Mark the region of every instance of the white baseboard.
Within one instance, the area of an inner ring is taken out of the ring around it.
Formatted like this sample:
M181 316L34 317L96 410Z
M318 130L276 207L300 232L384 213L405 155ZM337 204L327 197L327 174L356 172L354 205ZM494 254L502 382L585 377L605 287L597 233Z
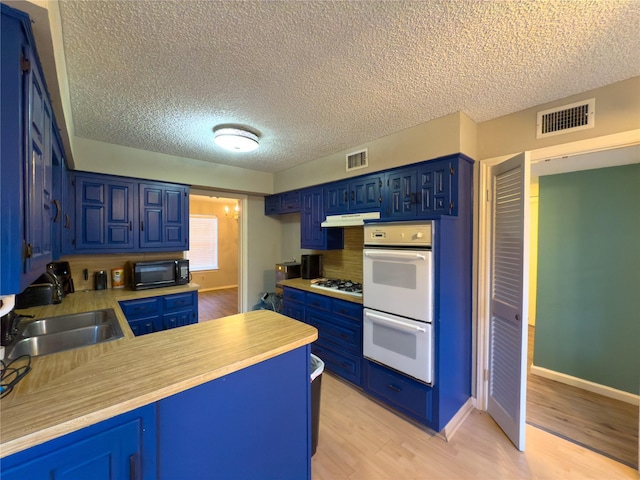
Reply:
M586 380L537 366L531 365L530 373L536 375L589 391L598 394L628 403L636 406L640 405L640 396Z
M447 442L450 441L453 436L463 423L466 418L471 412L474 408L475 404L475 398L470 397L465 403L446 425L437 435L444 438Z
M197 291L201 292L206 292L219 290L231 288L236 288L239 286L236 284L234 285L221 286L217 287L201 288Z

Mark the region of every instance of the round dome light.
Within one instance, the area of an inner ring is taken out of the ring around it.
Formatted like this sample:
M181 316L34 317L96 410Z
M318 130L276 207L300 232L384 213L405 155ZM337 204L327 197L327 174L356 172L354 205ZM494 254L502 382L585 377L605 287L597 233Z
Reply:
M248 152L257 149L259 145L258 138L255 134L244 130L233 128L222 128L214 131L214 140L216 144L227 150L237 152Z

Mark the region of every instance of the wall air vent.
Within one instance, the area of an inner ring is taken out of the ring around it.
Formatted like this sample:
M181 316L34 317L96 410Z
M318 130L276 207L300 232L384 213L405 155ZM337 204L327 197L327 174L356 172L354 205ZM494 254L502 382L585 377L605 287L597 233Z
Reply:
M368 165L368 149L364 149L356 152L351 153L346 155L346 170L347 172L367 167Z
M537 131L536 138L540 138L592 128L595 126L595 98L543 111L537 113Z

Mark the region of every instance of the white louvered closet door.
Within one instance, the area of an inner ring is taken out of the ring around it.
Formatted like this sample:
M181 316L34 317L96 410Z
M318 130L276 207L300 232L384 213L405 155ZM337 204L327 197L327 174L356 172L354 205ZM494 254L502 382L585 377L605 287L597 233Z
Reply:
M491 255L489 379L488 411L518 449L523 451L525 443L526 370L527 352L527 339L528 255L529 153L525 152L492 168L492 228Z

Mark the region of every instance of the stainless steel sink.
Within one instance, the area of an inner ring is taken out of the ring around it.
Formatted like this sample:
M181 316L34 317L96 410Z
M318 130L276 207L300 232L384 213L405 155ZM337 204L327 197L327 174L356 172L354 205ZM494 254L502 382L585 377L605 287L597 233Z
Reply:
M26 354L33 356L40 356L96 344L124 337L113 308L82 313L20 322L17 327L17 334L14 340L8 347L8 358L13 359Z

